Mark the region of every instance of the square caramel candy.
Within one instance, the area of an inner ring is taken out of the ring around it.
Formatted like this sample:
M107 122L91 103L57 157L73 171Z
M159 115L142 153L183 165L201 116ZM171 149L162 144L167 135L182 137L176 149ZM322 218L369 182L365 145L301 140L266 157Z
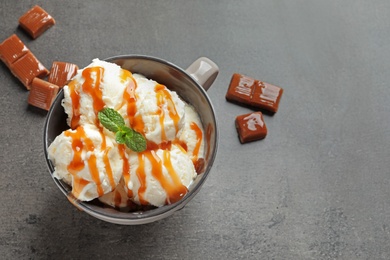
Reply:
M10 69L13 74L19 79L28 90L30 90L30 86L33 79L36 77L42 78L48 75L49 71L41 64L33 54L29 51L23 56L12 64L11 63Z
M250 103L251 106L258 108L267 110L271 112L276 113L278 109L283 90L282 88L260 81L256 81L253 94Z
M29 50L16 34L13 34L5 40L0 44L0 58L9 68L11 64L12 64L17 60L26 54Z
M78 68L78 66L74 64L65 62L55 61L54 61L51 68L50 73L48 80L49 82L54 84L60 87L61 88L75 75L76 75Z
M279 87L257 80L241 74L235 73L232 77L226 96L226 99L229 101L269 111L273 113L276 113L278 109L281 96L283 92L283 89Z
M30 91L28 99L29 104L34 106L45 110L49 110L60 88L56 85L46 81L39 78L34 78L32 82Z
M237 116L235 122L236 127L239 137L239 139L241 143L245 143L257 140L260 140L265 138L267 134L267 130L266 125L263 119L263 116L261 112L253 112L246 114Z
M254 87L255 80L249 77L236 73L235 72L232 77L226 96L227 101L232 101L245 104L248 104L249 102L252 98Z
M34 40L38 37L49 28L55 24L55 22L54 18L43 9L37 5L36 5L19 18L19 23L20 27L24 29Z

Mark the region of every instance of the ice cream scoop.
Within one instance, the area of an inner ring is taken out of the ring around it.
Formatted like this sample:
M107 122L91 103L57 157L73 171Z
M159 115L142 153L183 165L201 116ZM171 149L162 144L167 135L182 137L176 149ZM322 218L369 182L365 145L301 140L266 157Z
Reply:
M122 175L123 167L123 163L112 137L105 135L103 129L99 128L92 124L85 124L77 127L75 130L70 129L63 132L52 142L48 149L48 158L55 166L54 177L63 181L72 186L72 192L75 197L82 201L90 201L114 190L118 183Z

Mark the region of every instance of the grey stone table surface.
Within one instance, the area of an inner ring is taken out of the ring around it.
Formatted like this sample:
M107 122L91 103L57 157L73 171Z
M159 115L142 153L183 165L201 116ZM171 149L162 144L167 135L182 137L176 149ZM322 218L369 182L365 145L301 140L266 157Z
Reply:
M0 259L290 259L390 259L390 1L333 0L329 1L290 0L214 1L145 0L123 1L116 0L106 1L14 1L0 0L0 42L15 32L47 68L56 60L73 62L84 68L94 58L104 58L121 54L145 54L163 58L185 68L200 56L207 56L220 66L220 74L208 93L214 105L218 119L220 135L218 154L209 178L197 196L183 209L167 219L141 226L124 226L111 224L95 219L73 207L58 189L49 175L43 152L43 129L46 113L27 105L28 92L11 74L4 64L0 65L1 172L0 177ZM284 92L278 112L274 116L264 115L269 133L264 140L241 145L233 122L236 116L253 110L227 102L225 96L231 76L236 71L282 87ZM37 3L56 19L57 24L34 41L18 27L18 18Z

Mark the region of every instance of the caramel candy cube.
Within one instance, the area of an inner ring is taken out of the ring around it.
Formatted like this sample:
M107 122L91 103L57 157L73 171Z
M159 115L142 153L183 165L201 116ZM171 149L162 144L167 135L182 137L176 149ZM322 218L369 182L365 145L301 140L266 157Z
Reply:
M245 143L257 140L260 140L265 138L267 134L267 130L266 125L263 119L263 116L261 112L253 112L251 113L237 116L235 122L236 127L239 137L239 139L241 143Z
M5 40L0 44L0 58L8 67L21 57L25 55L29 50L25 45L19 38L17 35L13 34Z
M37 5L36 5L19 18L19 23L20 27L24 29L34 40L38 37L49 28L55 24L55 22L54 18L50 15L43 9Z
M41 64L33 54L29 51L23 56L12 64L10 67L11 72L19 79L28 90L30 90L30 86L33 79L36 77L42 78L48 75L49 71Z
M226 99L229 101L269 111L273 113L277 112L283 89L279 87L257 80L241 74L235 73L232 77L226 96Z
M254 107L267 110L271 112L276 113L278 109L282 93L283 93L283 89L279 87L263 82L259 81L258 81L256 81L256 85L254 89L253 95L251 100L250 105Z
M228 91L226 95L226 99L230 101L233 101L245 104L248 104L249 102L252 98L254 87L255 80L249 77L236 73L232 75L232 77Z
M61 88L77 73L78 67L77 65L71 63L55 61L56 62L53 62L48 80L49 82L54 84L60 87Z
M31 85L31 89L29 94L28 101L29 104L34 106L45 110L49 110L60 88L56 85L46 81L39 78L34 78Z

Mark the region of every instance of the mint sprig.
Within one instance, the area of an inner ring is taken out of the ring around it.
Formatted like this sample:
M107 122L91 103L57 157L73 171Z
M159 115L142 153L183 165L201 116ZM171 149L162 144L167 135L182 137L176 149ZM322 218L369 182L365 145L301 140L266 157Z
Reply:
M123 117L115 110L111 108L105 108L98 112L98 118L100 122L104 127L110 131L115 133L116 142L120 144L124 144L132 150L136 152L141 152L146 150L146 140L143 135L136 131L126 126Z

